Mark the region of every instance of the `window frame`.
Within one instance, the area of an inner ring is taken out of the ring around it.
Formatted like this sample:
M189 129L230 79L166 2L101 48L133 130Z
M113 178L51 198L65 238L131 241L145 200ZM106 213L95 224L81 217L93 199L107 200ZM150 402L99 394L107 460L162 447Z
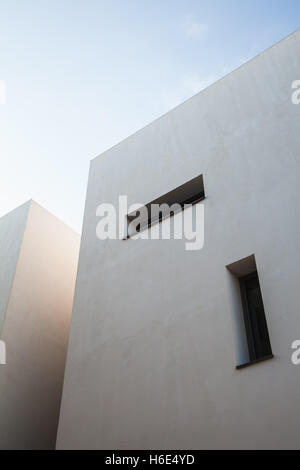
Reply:
M133 233L129 233L128 231L130 223L138 216L136 215L139 211L139 209L126 215L126 235L124 239L128 239L140 232L149 229L154 225L160 223L164 220L177 214L184 211L186 207L193 206L207 198L206 197L204 183L204 176L203 173L199 175L157 198L148 203L141 206L141 208L146 208L148 216L142 226ZM160 211L157 218L152 218L152 205L163 205L164 204L171 206L174 204L178 204L179 208L175 211L171 211L170 213L164 214Z
M239 283L240 287L242 304L243 310L243 315L245 327L248 346L249 358L249 362L247 363L236 367L241 368L254 363L262 361L266 359L272 358L273 356L268 326L264 307L260 285L259 278L257 271L252 272L239 278ZM247 293L246 281L254 279L257 280L261 295L264 319L266 324L266 331L269 349L270 349L270 353L264 356L257 356L256 352L255 345L256 344L252 326L251 325L251 316L250 314Z

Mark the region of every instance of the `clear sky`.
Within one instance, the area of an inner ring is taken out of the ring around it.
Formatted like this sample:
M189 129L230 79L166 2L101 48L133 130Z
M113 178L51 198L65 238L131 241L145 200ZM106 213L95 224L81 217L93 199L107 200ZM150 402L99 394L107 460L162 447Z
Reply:
M6 86L6 103L0 105L0 216L31 198L35 200L78 231L81 227L90 160L249 59L298 28L300 15L300 0L0 0L0 82Z

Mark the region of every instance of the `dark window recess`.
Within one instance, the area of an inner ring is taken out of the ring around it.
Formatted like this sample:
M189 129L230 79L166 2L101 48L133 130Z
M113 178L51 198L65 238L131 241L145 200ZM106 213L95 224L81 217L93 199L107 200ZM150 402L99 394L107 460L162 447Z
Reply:
M243 305L244 317L249 353L249 358L251 362L270 356L272 356L272 353L267 324L260 287L258 275L256 271L239 279Z
M136 228L137 232L152 225L157 222L161 222L165 217L172 216L179 210L183 210L185 205L192 205L199 202L205 198L203 179L203 175L200 175L178 187L177 188L154 200L144 206L147 210L147 218L140 223ZM154 215L151 210L151 205L162 205L162 209L158 213ZM127 219L128 224L134 220L139 215L138 210L136 213L128 214ZM163 206L165 204L170 207L174 204L178 204L178 210L173 211L169 211L168 208Z

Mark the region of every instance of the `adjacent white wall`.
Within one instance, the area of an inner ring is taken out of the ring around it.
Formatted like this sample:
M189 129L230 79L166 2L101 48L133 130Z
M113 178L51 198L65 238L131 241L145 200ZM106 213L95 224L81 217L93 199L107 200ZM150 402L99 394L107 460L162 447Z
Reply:
M7 364L0 367L0 449L53 449L55 445L66 353L76 274L80 236L36 203L31 200L26 225L5 317L1 335L1 339L5 341L7 349ZM11 239L18 239L20 235L20 223L12 223L10 234ZM5 277L8 271L0 265L1 276Z
M213 448L299 448L299 408L300 368L291 364L291 342L300 337L299 308L300 251L300 200L299 196L300 162L300 107L291 103L291 83L300 77L300 30L91 162L76 292L57 444L58 449ZM103 202L116 203L119 195L128 195L129 203L147 203L200 174L204 174L205 196L205 246L198 252L185 252L185 241L99 241L96 237L96 207ZM256 259L274 358L241 370L236 370L239 344L235 322L237 305L232 295L231 274L225 266L253 254Z
M0 335L2 327L13 281L24 232L30 203L29 201L6 215L0 218Z

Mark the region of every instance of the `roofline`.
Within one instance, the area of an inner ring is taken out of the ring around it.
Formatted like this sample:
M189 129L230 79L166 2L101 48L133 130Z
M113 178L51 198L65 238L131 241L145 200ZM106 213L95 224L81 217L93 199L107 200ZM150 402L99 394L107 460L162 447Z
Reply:
M228 77L236 72L240 69L246 66L251 62L255 60L259 57L286 40L298 32L300 32L300 28L298 28L286 36L256 55L225 75L206 87L190 97L181 103L177 105L140 128L136 131L131 134L98 155L90 160L90 164L97 159L129 139L137 134L150 125L161 119L168 114L184 105L191 100L196 96L199 95Z

